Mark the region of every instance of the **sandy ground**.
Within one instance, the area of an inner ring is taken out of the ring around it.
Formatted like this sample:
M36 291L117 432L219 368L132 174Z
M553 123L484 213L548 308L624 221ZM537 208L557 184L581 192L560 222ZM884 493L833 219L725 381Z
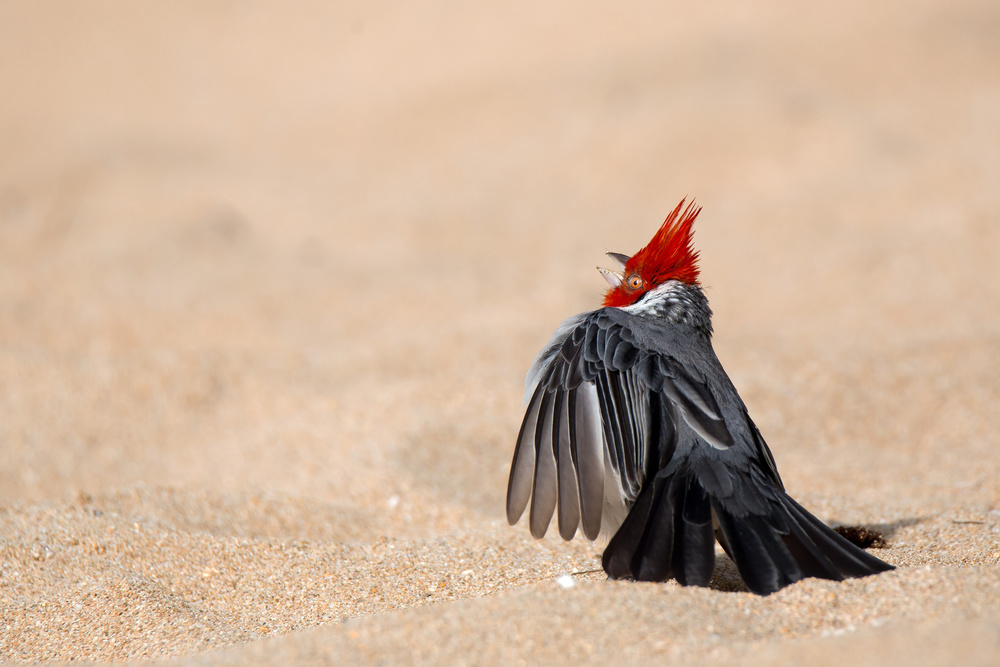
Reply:
M988 1L788 3L533 2L297 3L6 0L0 11L0 660L37 661L170 659L195 664L445 663L1000 664L1000 4ZM705 206L695 234L716 326L716 348L773 450L790 493L827 522L875 526L889 541L877 554L900 569L877 577L840 583L807 580L765 599L744 592L725 558L710 590L606 581L598 572L601 543L531 540L526 526L507 527L502 509L507 469L521 415L522 375L559 320L600 303L603 251L634 252L685 194Z

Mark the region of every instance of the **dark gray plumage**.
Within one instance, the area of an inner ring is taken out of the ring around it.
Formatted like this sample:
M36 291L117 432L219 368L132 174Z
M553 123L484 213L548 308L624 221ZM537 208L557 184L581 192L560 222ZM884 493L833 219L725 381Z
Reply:
M513 457L507 497L507 518L513 525L530 505L530 529L535 538L543 536L556 510L561 537L571 539L581 525L585 537L595 540L602 528L612 536L603 557L603 567L610 577L658 581L674 578L684 585L707 585L712 575L716 538L734 561L750 591L766 595L805 577L840 579L878 573L892 567L855 546L807 512L786 494L771 454L711 347L711 312L700 287L671 279L649 291L634 305L604 308L566 320L536 361L528 375L528 405Z

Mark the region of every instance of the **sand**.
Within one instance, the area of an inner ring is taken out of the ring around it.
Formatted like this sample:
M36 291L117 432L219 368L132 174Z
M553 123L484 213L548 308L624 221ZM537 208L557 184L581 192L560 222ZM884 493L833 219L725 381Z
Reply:
M1000 664L1000 39L1000 10L995 2L693 3L472 3L66 2L11 0L0 6L0 659L13 662L169 660L179 664L588 664ZM561 319L599 304L603 252L638 250L683 195L705 206L695 231L707 293L715 310L716 348L773 451L790 494L830 524L866 525L884 533L888 546L873 551L898 570L844 583L805 580L765 599L746 593L725 557L709 589L608 581L598 570L602 543L531 538L525 525L506 526L503 501L527 367Z

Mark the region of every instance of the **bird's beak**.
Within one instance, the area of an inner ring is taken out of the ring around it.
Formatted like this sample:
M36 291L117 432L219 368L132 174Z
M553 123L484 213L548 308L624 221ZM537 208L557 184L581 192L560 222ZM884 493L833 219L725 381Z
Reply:
M605 254L612 259L618 264L620 269L624 271L626 264L630 258L630 257L621 253L611 252L610 251Z
M621 273L609 270L598 266L597 269L607 281L612 288L615 288L622 284L624 277Z
M609 270L601 267L597 267L601 274L605 278L612 288L616 288L623 283L624 277L621 272ZM630 257L620 253L610 252L605 253L618 264L620 269L624 269L626 264Z

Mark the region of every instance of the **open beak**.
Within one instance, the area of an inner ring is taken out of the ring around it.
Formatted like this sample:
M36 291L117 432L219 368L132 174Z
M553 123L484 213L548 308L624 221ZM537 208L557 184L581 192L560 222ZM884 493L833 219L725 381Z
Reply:
M609 251L605 254L612 259L618 264L620 269L624 271L626 264L630 258L630 257L624 254Z
M621 272L607 269L600 267L597 268L613 289L622 284L624 277ZM618 264L620 269L624 269L626 264L630 257L620 253L610 252L606 252L607 256L614 260Z

